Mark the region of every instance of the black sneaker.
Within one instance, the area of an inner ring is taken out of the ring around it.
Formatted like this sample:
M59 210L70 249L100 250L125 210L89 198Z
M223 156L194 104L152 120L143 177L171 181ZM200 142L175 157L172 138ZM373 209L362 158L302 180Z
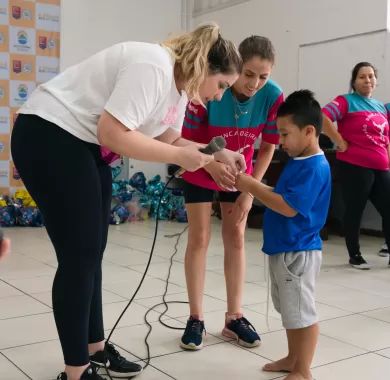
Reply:
M364 258L360 255L353 255L355 256L351 256L349 260L349 264L356 269L367 270L371 268L371 265L366 262Z
M379 256L384 257L389 257L389 252L387 244L384 244L381 248L378 253Z
M187 322L187 324L183 335L181 339L180 346L185 349L190 350L200 350L203 346L202 340L202 336L203 332L206 332L204 325L204 322L194 318L190 317Z
M242 316L242 317L236 319L232 319L231 321L226 324L222 332L222 335L231 338L235 339L239 345L250 348L255 347L260 345L261 341L260 337L256 331L254 327L246 318Z
M102 369L100 373L104 375L105 365L109 373L112 377L123 378L127 378L132 377L137 375L142 372L143 367L141 365L129 361L119 354L119 352L115 349L114 345L110 343L105 343L105 350L96 352L95 354L90 356L90 362L95 366L97 370Z
M86 369L83 373L80 378L80 380L105 380L104 378L98 375L95 368L91 365L86 368ZM68 380L67 375L64 371L57 376L57 380Z

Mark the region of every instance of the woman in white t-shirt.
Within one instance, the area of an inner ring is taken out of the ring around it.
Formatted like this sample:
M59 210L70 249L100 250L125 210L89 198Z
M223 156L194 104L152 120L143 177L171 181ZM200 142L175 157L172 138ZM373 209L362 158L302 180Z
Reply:
M65 371L58 376L62 380L101 380L95 369L106 364L112 376L129 377L140 373L142 367L121 357L112 344L104 344L102 308L102 278L101 263L107 239L111 197L111 171L101 154L101 146L121 155L141 160L176 164L191 172L207 164L213 158L199 152L197 145L180 137L187 97L204 103L213 99L220 99L225 89L234 83L241 69L241 59L234 45L221 37L217 25L206 25L160 44L125 42L111 47L66 70L51 81L39 86L19 112L13 131L11 144L13 160L24 183L42 212L47 230L56 251L58 266L53 285L53 310L65 361ZM224 150L214 157L228 164L234 170L246 168L241 154Z

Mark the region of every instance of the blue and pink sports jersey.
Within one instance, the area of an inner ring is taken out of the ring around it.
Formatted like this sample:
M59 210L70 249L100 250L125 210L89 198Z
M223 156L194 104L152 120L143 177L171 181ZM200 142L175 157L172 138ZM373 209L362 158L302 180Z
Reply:
M342 95L337 97L323 108L323 113L333 121L337 121L339 133L348 144L348 149L344 152L337 152L336 158L351 164L368 168L380 170L389 170L389 157L388 153L389 139L389 111L382 102L369 98L364 97L356 93Z
M254 151L254 144L261 134L262 141L278 145L279 137L276 125L276 115L278 107L283 101L283 93L280 87L272 80L268 80L264 87L259 90L254 96L244 102L237 102L230 88L226 90L221 101L212 101L207 104L207 110L200 105L189 103L187 107L182 130L182 136L187 139L206 144L215 136L223 136L227 143L226 148L235 151L240 151L245 157L247 168L246 173L251 174L253 170L252 160ZM182 177L188 182L206 188L217 190L221 190L204 169L200 169L195 172L185 172Z

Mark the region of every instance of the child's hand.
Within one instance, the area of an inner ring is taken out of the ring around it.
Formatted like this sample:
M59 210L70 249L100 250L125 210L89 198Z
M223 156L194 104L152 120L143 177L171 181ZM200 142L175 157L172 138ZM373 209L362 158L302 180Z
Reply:
M10 250L11 243L9 239L5 238L1 240L0 247L0 260L1 260L9 254Z

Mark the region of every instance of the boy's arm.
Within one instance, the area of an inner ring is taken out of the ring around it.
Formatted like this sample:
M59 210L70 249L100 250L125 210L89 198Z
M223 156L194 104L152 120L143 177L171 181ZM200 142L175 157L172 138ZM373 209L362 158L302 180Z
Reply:
M248 192L261 201L265 206L282 215L288 217L293 217L297 215L297 211L295 210L287 204L281 195L274 192L272 187L270 187L247 175L239 174L236 181L235 186L238 190Z

